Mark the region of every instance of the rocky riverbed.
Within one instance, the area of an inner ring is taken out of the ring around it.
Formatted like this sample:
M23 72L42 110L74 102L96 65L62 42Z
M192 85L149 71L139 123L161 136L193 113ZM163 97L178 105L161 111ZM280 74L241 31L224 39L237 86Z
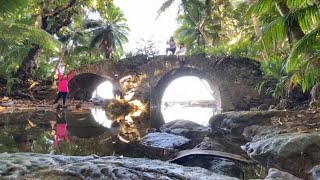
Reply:
M0 158L0 179L50 179L54 177L58 179L286 179L290 180L301 179L319 179L320 146L319 123L320 110L313 107L312 109L304 108L297 110L276 110L228 112L215 115L210 119L209 126L203 126L187 120L176 120L163 125L157 132L146 129L138 133L141 137L131 142L121 142L123 145L113 144L116 140L108 139L109 134L104 132L96 137L89 139L77 139L71 137L71 141L83 141L82 145L88 140L100 149L108 147L112 148L93 155L89 154L95 151L87 151L88 154L78 153L85 156L78 156L76 151L71 156L57 151L48 152L44 154L40 154L28 152L6 153L3 143L0 142L1 149ZM55 110L50 104L43 103L42 106L28 107L25 102L17 106L3 107L2 118L4 114L31 111L31 109L41 112L47 108ZM75 112L82 109L90 108L90 104L81 103L81 107L68 106L69 112ZM0 128L4 128L6 124L0 118ZM40 126L44 119L32 122ZM11 124L17 126L20 122L12 120ZM85 147L89 148L91 143L87 143ZM117 151L111 149L117 146ZM106 140L110 144L103 144ZM20 104L15 101L15 105ZM136 125L134 121L132 126Z

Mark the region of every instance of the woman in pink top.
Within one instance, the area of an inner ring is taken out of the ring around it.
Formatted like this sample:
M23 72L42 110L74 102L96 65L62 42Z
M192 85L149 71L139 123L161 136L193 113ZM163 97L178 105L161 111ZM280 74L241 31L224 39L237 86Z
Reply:
M68 75L62 75L59 67L58 70L58 91L59 91L56 99L53 104L56 104L62 96L63 100L63 105L65 105L67 95L69 91L68 86L68 84L70 80L74 75L74 71L73 71Z
M70 142L68 134L66 130L67 126L66 115L64 111L56 113L56 132L54 142L54 146L57 147L58 147L58 142L62 139L69 143Z

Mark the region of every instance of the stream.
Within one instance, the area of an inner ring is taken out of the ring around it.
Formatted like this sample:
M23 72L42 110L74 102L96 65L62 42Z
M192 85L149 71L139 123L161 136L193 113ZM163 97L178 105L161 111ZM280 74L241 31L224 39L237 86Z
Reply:
M141 149L139 142L141 138L149 133L155 131L149 126L150 122L142 121L131 123L121 121L117 121L108 119L104 110L100 107L93 107L89 110L74 111L66 110L58 111L38 110L23 112L18 112L4 113L0 114L0 153L9 152L7 153L26 152L57 155L78 156L86 156L90 155L107 156L143 157L154 159L168 160L168 156L164 155L166 151L152 155ZM252 178L258 178L257 173L262 168L256 165L252 166L242 165L223 158L216 158L208 156L191 156L177 160L175 163L187 166L197 166L224 174L226 173L235 177L239 176L245 179ZM203 106L195 107L185 106L181 105L167 105L162 108L163 116L169 121L186 117L195 117L190 120L203 119L199 124L207 125L211 115L216 114L216 110ZM238 154L246 154L239 148L244 142L234 137L227 137L235 142L228 149Z

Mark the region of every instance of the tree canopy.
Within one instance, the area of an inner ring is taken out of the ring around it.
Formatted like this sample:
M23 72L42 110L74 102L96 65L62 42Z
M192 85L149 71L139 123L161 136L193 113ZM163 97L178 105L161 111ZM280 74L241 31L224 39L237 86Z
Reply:
M273 84L270 92L277 98L284 98L293 87L301 87L303 91L309 91L320 79L319 46L320 24L319 0L276 0L272 1L268 0L181 0L178 12L178 27L174 33L174 37L178 43L182 42L186 44L189 54L203 54L217 56L242 56L251 58L262 62L261 68L265 74L265 80L259 85L261 90L265 84ZM3 0L0 9L0 31L2 35L0 39L1 43L0 48L0 76L6 79L11 84L19 81L24 82L31 78L51 77L56 69L58 64L62 64L70 69L76 68L82 65L107 60L117 60L130 52L124 52L123 45L128 42L128 34L130 30L125 16L120 7L116 7L112 0L22 0ZM159 17L173 4L174 0L166 0L158 11Z

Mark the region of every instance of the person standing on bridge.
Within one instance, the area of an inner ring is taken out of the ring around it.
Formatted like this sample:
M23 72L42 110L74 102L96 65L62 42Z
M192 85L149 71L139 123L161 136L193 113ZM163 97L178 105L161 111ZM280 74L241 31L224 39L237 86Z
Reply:
M65 106L67 96L69 91L68 86L69 81L71 80L74 75L74 71L71 71L71 73L69 75L65 74L62 75L62 74L60 70L60 65L58 68L58 93L56 98L53 104L56 104L62 96L63 100L63 105Z
M184 44L185 43L180 43L179 49L176 51L176 55L178 56L179 62L181 66L182 67L183 67L185 63L185 59L184 55L186 54L187 50Z
M176 48L176 44L173 38L173 36L171 36L169 42L166 43L170 46L167 48L166 49L166 55L170 55L167 53L170 51L172 54L173 56L175 54Z

